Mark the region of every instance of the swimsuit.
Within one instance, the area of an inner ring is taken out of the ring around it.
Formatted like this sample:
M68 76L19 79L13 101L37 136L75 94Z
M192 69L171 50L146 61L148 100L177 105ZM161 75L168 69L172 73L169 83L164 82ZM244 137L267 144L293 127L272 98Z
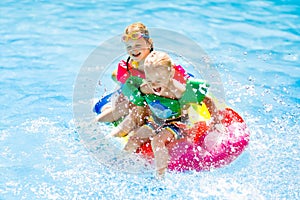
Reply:
M141 106L148 105L152 113L152 118L154 122L158 124L162 128L169 128L174 134L176 139L182 136L180 129L176 124L181 121L181 111L184 105L192 103L201 104L207 92L209 85L203 81L199 80L192 80L190 79L186 80L186 89L180 99L174 99L160 96L153 94L143 94L139 91L139 87L143 82L142 78L134 77L130 77L123 86L122 89L123 94L128 97L130 101L136 105ZM153 127L152 125L148 127Z

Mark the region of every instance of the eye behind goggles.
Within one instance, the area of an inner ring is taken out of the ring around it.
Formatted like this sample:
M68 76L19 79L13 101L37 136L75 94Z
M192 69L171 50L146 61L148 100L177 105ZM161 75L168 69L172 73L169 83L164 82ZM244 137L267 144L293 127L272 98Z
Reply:
M127 42L129 39L136 40L137 40L143 37L144 38L149 38L149 36L141 33L139 32L134 32L130 34L124 34L121 39L122 39L123 42Z

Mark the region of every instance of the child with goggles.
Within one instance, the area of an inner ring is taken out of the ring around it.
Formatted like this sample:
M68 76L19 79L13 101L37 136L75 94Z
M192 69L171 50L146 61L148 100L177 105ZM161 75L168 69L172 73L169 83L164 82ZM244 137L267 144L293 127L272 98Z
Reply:
M158 178L163 177L168 165L169 153L166 145L172 141L188 136L186 122L188 118L187 109L191 103L195 103L201 105L202 101L206 105L211 115L213 120L210 126L211 130L215 129L216 124L220 125L220 121L218 117L218 111L213 101L207 96L208 86L204 81L187 79L186 84L181 84L174 78L175 70L170 58L165 52L152 51L147 57L144 64L145 79L134 77L129 78L122 89L123 94L128 97L132 103L140 107L149 106L151 112L149 117L144 125L134 130L130 135L128 142L125 147L125 151L136 152L137 148L150 139L152 148L154 154L156 171ZM132 116L128 115L120 125L133 121L137 121Z
M133 32L129 34L124 34L122 37L122 41L124 42L128 42L129 39L136 40L140 39L141 38L145 38L149 39L149 35L144 34L139 32Z
M117 70L113 73L112 78L120 83L121 87L126 82L128 78L134 76L134 77L145 78L144 67L144 62L146 58L153 50L153 42L149 35L149 32L146 26L139 22L129 25L125 30L125 32L122 37L122 41L124 42L127 52L129 56L126 61L123 60L119 62ZM127 121L127 123L123 123L115 128L111 133L110 136L121 137L125 136L132 130L144 124L145 119L148 114L147 110L149 110L147 106L143 107L139 106L136 106L128 100L128 98L124 96L118 89L118 92L114 92L110 97L111 105L104 105L96 118L96 121L101 122L113 122L115 125L120 123L124 118L125 116L130 115L136 121ZM185 82L187 75L184 69L180 65L176 65L176 77L179 82ZM95 106L95 108L99 102L101 104L100 100Z
M121 39L124 43L129 56L126 61L123 60L119 62L117 70L113 72L112 77L115 81L119 82L121 85L125 83L127 79L131 76L136 76L141 78L145 78L144 69L144 61L145 59L153 49L153 44L152 40L149 35L149 32L147 28L144 24L138 22L130 25L126 28L124 33ZM134 115L137 110L142 109L138 107L134 108L133 104L129 102L127 98L123 94L119 92L115 92L110 96L112 104L110 105L106 105L97 113L101 113L95 118L99 122L115 122L122 119L125 115L131 114ZM135 126L143 123L143 120L133 123L132 125L131 123L127 124L128 128L126 129L131 129ZM95 106L95 109L98 103L101 104L100 100ZM140 113L144 113L144 110L140 112ZM123 136L118 134L115 136Z

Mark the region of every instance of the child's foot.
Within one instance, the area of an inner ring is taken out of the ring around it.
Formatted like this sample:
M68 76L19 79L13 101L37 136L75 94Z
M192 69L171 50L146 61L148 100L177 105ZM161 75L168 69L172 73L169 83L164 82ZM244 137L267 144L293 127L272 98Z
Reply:
M157 179L161 180L164 179L166 171L166 168L163 168L156 170L156 175Z
M112 137L123 137L127 135L127 133L118 127L115 127L110 134Z

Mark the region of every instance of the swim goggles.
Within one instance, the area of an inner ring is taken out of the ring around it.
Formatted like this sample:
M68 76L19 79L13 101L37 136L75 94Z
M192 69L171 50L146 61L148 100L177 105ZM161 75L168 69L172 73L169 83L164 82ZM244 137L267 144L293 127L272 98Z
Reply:
M144 38L149 38L149 36L141 33L139 32L134 32L130 34L124 34L121 39L122 39L123 42L127 42L129 39L136 40L137 40L143 37Z

